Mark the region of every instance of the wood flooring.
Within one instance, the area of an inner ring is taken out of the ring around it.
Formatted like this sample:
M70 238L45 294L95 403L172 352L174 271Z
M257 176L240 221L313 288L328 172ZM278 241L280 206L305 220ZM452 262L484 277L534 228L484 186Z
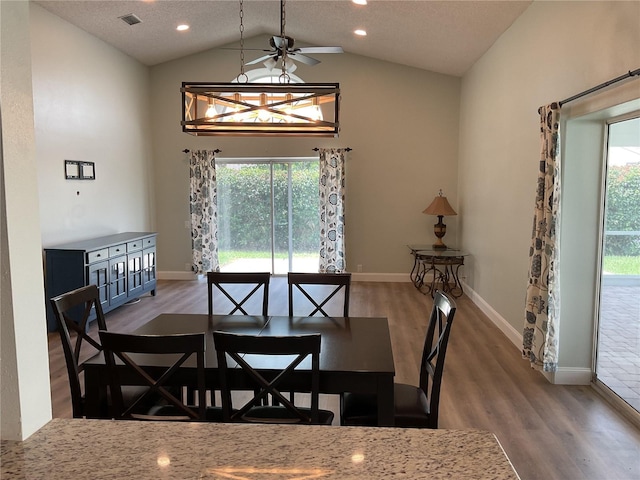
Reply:
M446 362L440 405L439 428L488 430L495 434L523 480L545 479L640 480L640 430L615 410L591 386L563 386L550 384L521 357L519 351L465 295L457 300L458 309L452 329ZM389 319L396 370L396 381L417 384L419 363L426 324L431 306L431 298L420 293L409 283L352 282L350 312L352 316L385 316ZM120 331L130 331L163 312L207 313L206 280L195 281L158 281L157 297L143 296L138 303L121 307L107 314L108 329ZM49 341L53 417L72 417L66 369L58 335L50 332ZM269 314L287 315L287 289L285 277L274 277L271 284ZM332 408L338 414L338 399L324 395L322 408Z

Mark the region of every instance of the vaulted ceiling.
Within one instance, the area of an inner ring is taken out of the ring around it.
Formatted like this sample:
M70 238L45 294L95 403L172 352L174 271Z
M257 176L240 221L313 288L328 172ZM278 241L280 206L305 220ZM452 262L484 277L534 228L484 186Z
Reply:
M476 62L531 3L531 1L493 1L369 0L368 5L357 5L349 0L286 0L285 5L285 33L296 39L296 44L340 46L348 52L460 77ZM240 0L137 0L35 0L44 8L97 37L146 65L150 66L213 48L239 42L240 36ZM243 0L244 38L263 34L276 35L280 34L280 3L276 0ZM130 26L118 17L131 14L138 16L142 23ZM246 52L245 61L259 57L263 52ZM352 32L358 28L366 29L367 37L357 37ZM176 25L189 23L190 29L183 32L176 31ZM325 61L328 55L320 54L314 58Z

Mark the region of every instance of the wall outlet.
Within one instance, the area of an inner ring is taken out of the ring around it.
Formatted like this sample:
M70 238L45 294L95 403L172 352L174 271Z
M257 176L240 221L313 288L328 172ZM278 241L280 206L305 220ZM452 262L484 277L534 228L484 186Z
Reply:
M357 272L360 273L362 272L362 264L358 264L357 267Z
M189 229L191 228L190 221L188 220L184 222L184 225L185 229Z
M190 263L186 263L184 264L185 266L185 270L187 271L191 271L192 269L192 265Z

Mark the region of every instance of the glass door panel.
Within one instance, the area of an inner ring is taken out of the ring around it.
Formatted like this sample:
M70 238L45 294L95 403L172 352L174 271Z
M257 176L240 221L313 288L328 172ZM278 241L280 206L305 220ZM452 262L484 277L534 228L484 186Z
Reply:
M599 314L597 344L596 379L636 410L640 411L640 118L609 124L607 160L607 171L605 183L605 208L600 288Z
M320 205L319 194L319 166L317 162L310 163L292 163L292 202L291 206L292 216L292 232L293 254L291 271L300 272L318 272L319 266L320 232L320 226L319 209Z
M218 195L218 236L221 271L269 271L275 274L285 274L289 271L318 272L319 256L318 180L319 172L318 162L266 160L247 164L235 163L224 163L217 165Z
M218 189L218 228L219 258L222 271L272 271L271 218L271 173L269 164L222 164L216 166Z

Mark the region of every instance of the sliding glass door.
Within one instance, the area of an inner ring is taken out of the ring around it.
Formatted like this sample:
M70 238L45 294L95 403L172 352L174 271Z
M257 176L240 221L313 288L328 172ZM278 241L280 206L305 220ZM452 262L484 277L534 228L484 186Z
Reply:
M604 224L601 265L599 313L596 360L596 381L602 384L636 410L640 411L640 118L628 118L609 125L604 202Z
M289 271L317 272L319 262L319 228L318 159L272 159L263 158L259 159L221 159L216 162L218 186L218 232L220 267L222 271L269 271L275 274L285 274Z

